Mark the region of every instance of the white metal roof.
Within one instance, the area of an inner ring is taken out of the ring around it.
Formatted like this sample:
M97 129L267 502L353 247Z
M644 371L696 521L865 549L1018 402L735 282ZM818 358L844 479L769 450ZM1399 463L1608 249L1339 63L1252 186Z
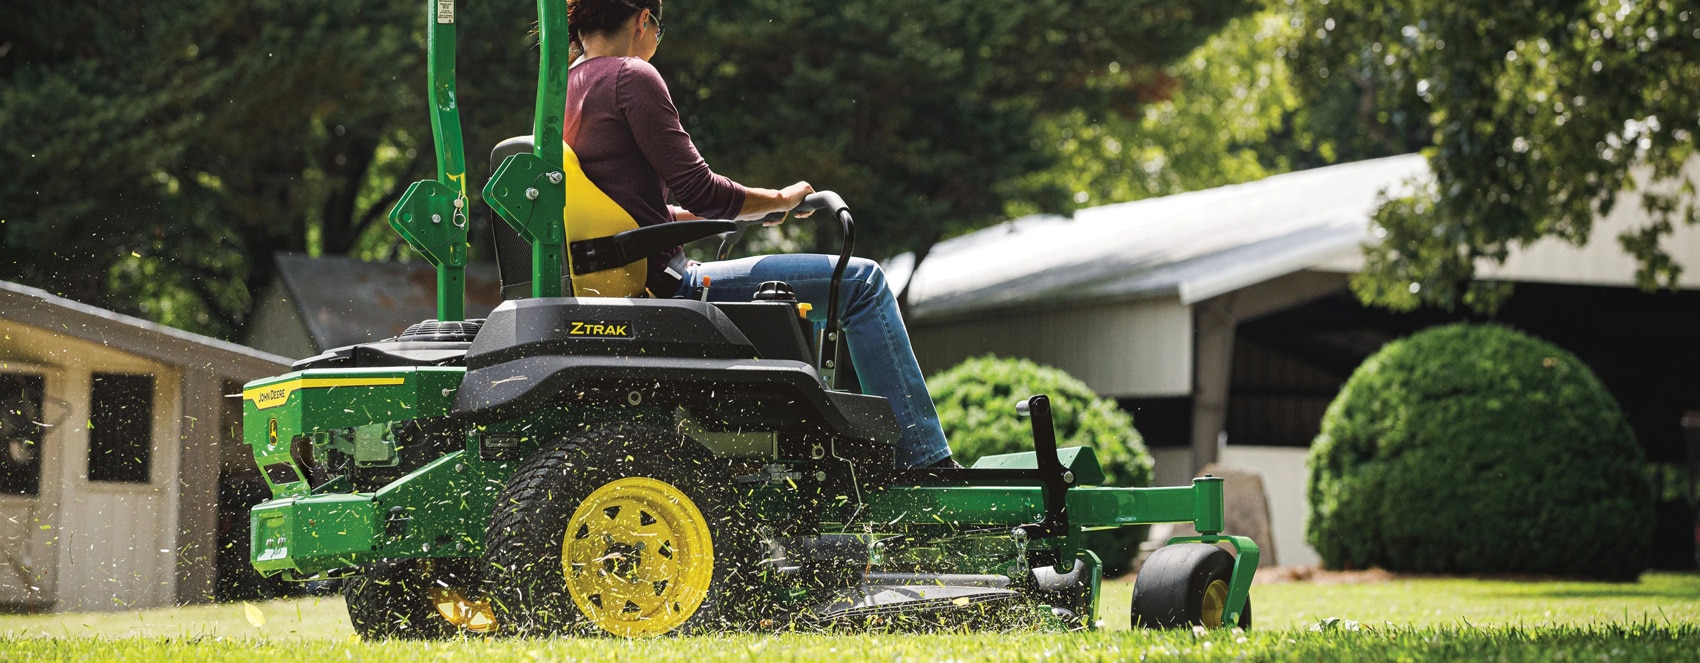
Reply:
M0 320L11 320L136 354L176 366L203 368L226 377L251 379L275 373L289 365L291 360L281 356L73 301L39 289L0 280Z
M1175 296L1187 304L1356 253L1367 237L1369 217L1381 192L1430 173L1425 158L1419 155L1401 155L1274 176L1254 182L1080 210L1071 219L1054 216L1025 217L940 243L913 276L910 294L911 316L920 321L1055 304ZM884 265L893 289L898 292L910 277L911 256L905 253Z

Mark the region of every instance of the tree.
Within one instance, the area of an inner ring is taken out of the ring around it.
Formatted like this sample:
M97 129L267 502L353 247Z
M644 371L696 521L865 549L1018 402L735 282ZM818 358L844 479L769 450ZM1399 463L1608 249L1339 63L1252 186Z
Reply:
M1641 262L1636 278L1643 288L1674 287L1682 271L1659 244L1678 222L1697 222L1693 181L1680 170L1695 151L1700 89L1700 8L1691 0L1440 3L1411 0L1289 0L1300 34L1290 54L1308 100L1341 77L1374 92L1374 117L1390 131L1429 130L1432 178L1407 195L1396 192L1374 215L1385 241L1366 250L1366 268L1352 283L1364 301L1404 310L1426 304L1492 310L1509 294L1507 285L1474 281L1478 264L1504 262L1512 249L1551 236L1580 246L1588 240L1595 220L1617 205L1620 192L1638 187L1647 192L1637 202L1650 213L1654 223L1622 235L1618 242Z
M843 193L859 214L858 252L879 257L913 250L919 263L940 239L999 221L1011 200L1049 211L1067 210L1070 192L1057 186L1021 186L1023 177L1053 167L1057 154L1042 132L1043 120L1075 112L1093 118L1136 112L1142 102L1162 97L1162 66L1195 46L1251 3L1235 0L1194 3L1112 0L857 0L694 0L667 5L668 40L656 58L688 128L714 168L745 182L772 185L803 179ZM816 234L815 250L828 250L834 234ZM808 224L797 224L788 238L795 243Z
M1040 129L1047 144L1054 143L1059 156L1057 167L1029 175L1022 184L1038 188L1057 187L1073 192L1073 205L1090 206L1167 195L1255 180L1281 173L1346 162L1412 152L1426 145L1426 131L1391 131L1375 118L1373 91L1336 75L1310 101L1300 97L1300 84L1285 55L1297 33L1290 8L1276 1L1249 15L1237 17L1200 46L1163 69L1164 97L1143 106L1135 116L1093 119L1078 111L1045 122ZM1006 211L1012 217L1041 211L1018 200Z
M121 3L102 0L88 3L29 3L8 11L6 36L0 36L0 163L8 164L8 177L0 182L0 277L44 287L82 301L133 312L176 326L229 338L239 331L259 293L271 280L275 251L394 256L397 245L382 220L404 186L432 171L423 63L424 8L417 0L347 3L312 1ZM494 19L499 7L481 2L468 24L487 26L470 41L464 61L486 65L471 99L529 94L535 82L535 54L527 48L530 15ZM468 113L469 144L493 144L497 136L528 133L530 104L522 100L496 112Z
M406 258L380 220L404 186L432 171L423 67L425 8L419 0L127 3L95 0L84 3L29 3L9 11L0 41L0 160L10 171L0 186L0 276L189 329L231 338L239 334L257 297L271 280L276 251ZM1092 118L1132 112L1141 101L1160 97L1160 68L1249 6L1247 0L1174 1L872 0L692 0L668 4L669 39L657 61L691 130L716 169L756 185L805 179L845 192L860 214L862 254L885 255L913 248L921 258L938 239L996 221L1011 200L1050 210L1066 209L1068 192L1056 187L1018 187L1021 176L1050 167L1056 156L1036 128L1045 118L1078 111ZM485 181L484 151L503 138L528 133L537 66L530 5L461 2L460 89L471 182Z

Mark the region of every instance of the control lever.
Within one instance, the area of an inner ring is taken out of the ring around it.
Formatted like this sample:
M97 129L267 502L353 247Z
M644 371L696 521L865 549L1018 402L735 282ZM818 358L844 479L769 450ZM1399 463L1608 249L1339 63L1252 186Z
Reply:
M784 219L788 212L774 212L760 219L746 220L735 220L736 229L722 235L721 243L716 254L716 261L726 260L735 246L739 243L750 228Z

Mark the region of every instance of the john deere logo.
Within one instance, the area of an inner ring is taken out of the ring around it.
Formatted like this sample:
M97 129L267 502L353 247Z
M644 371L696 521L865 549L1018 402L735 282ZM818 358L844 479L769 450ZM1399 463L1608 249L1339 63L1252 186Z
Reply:
M284 406L296 391L306 389L332 389L342 387L368 387L395 386L404 384L404 378L396 377L310 378L303 377L247 389L243 392L244 399L253 402L256 408L261 410Z
M573 336L598 337L628 338L632 336L629 323L590 322L574 321L569 323L568 335Z
M287 401L288 397L292 390L282 387L272 387L256 391L253 399L259 409L266 409L280 405Z
M269 420L268 429L268 444L272 447L276 447L278 443L279 439L278 420L274 417Z

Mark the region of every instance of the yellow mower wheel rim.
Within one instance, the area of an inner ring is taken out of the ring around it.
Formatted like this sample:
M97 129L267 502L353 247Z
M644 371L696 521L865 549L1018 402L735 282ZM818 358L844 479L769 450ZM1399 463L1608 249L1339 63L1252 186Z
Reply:
M1218 579L1211 582L1206 588L1201 607L1201 620L1204 627L1212 629L1219 628L1223 626L1229 589L1228 584L1222 580Z
M594 490L577 508L568 523L562 543L563 574L572 600L589 621L609 633L627 637L645 637L665 634L681 626L701 607L712 583L714 568L713 546L708 524L698 507L678 488L657 479L633 477L614 480Z

